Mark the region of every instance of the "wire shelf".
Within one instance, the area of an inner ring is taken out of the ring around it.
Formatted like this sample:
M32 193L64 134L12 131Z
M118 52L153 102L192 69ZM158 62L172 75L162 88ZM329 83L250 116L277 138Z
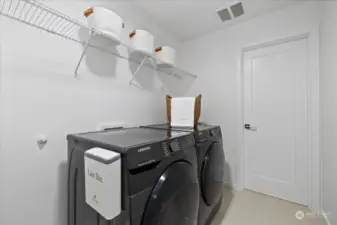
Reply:
M77 42L82 43L82 41L78 38L77 34L80 29L85 29L90 30L88 27L73 19L53 9L48 7L37 1L33 0L0 0L0 14L11 19L18 21L61 37L67 39Z
M78 34L81 29L88 33L93 30L87 26L74 19L51 8L44 5L36 0L0 0L0 14L6 17L39 29L58 36L66 39L74 41L79 43L86 44L86 41L80 39ZM97 36L102 36L108 39L111 39L106 35L98 31L94 31ZM97 46L89 43L89 46L99 49L106 52L110 51ZM113 52L109 52L116 55L119 53ZM121 57L120 55L117 56Z
M128 56L121 55L118 51L104 48L91 42L91 38L94 36L100 36L108 40L114 41L116 45L123 46L128 49L129 52L136 52L134 49L122 42L118 41L102 32L92 29L78 21L35 0L0 0L0 15L17 21L36 28L58 36L65 39L86 45L75 71L75 77L86 50L89 46L114 55L118 57L135 63L139 65L139 69L143 66L149 67L158 72L177 78L181 79L184 77L190 77L187 79L196 79L197 76L180 69L176 68L173 66L164 69L156 66L156 62L159 62L154 55L149 55L140 53L136 54L131 54ZM88 40L81 40L78 34L79 34L80 30L90 34ZM133 56L137 55L137 57Z

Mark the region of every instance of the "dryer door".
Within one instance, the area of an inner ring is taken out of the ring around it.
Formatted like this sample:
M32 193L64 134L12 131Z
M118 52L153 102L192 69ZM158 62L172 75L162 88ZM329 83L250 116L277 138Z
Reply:
M202 196L204 200L207 205L213 205L217 203L220 199L222 195L224 188L224 173L225 161L223 149L221 143L212 143L208 149L205 156L201 172L201 186Z
M147 203L144 213L142 225L197 225L197 218L199 203L199 184L196 170L188 162L176 162L168 167L159 179Z

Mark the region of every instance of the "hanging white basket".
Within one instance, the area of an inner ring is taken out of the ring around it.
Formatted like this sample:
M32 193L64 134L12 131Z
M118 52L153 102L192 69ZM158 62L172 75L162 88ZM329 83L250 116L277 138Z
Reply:
M167 46L162 46L164 47L159 47L155 49L157 61L157 65L160 66L170 66L174 67L175 65L176 56L176 52L175 49L172 48Z
M131 45L131 46L134 50L142 52L148 54L152 55L154 52L154 36L149 32L145 30L136 30L132 32L131 32L129 36L130 37Z
M87 17L88 25L89 27L93 29L101 32L118 41L120 41L121 32L123 27L124 27L123 19L118 15L114 12L110 10L103 7L92 7L85 11L84 15Z

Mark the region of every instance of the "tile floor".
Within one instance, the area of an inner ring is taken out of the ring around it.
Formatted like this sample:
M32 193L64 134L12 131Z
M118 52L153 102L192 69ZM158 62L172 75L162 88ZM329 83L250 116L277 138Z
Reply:
M228 190L224 195L224 203L219 212L214 219L211 225L326 225L323 217L310 214L310 210L307 207L257 193L245 190L241 192L237 192L233 194L233 192ZM304 212L309 212L303 220L297 220L295 217L296 212L300 210Z

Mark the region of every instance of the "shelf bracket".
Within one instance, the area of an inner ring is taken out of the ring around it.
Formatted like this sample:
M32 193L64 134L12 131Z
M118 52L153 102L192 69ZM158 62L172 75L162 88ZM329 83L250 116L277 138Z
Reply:
M129 83L129 86L131 86L133 82L133 81L135 78L140 69L148 58L148 56L145 56L144 58L136 70L132 76L132 78Z
M95 33L95 32L91 30L90 33L90 34L87 41L86 42L86 43L81 56L78 63L77 64L74 74L75 79L77 76L78 78L78 70L80 66L86 52L91 40Z
M165 87L165 83L163 80L163 84L161 89L163 89L161 90L166 89L164 90L169 92L170 90ZM171 75L169 76L174 77L176 73L176 69L174 69L174 70L171 74Z

